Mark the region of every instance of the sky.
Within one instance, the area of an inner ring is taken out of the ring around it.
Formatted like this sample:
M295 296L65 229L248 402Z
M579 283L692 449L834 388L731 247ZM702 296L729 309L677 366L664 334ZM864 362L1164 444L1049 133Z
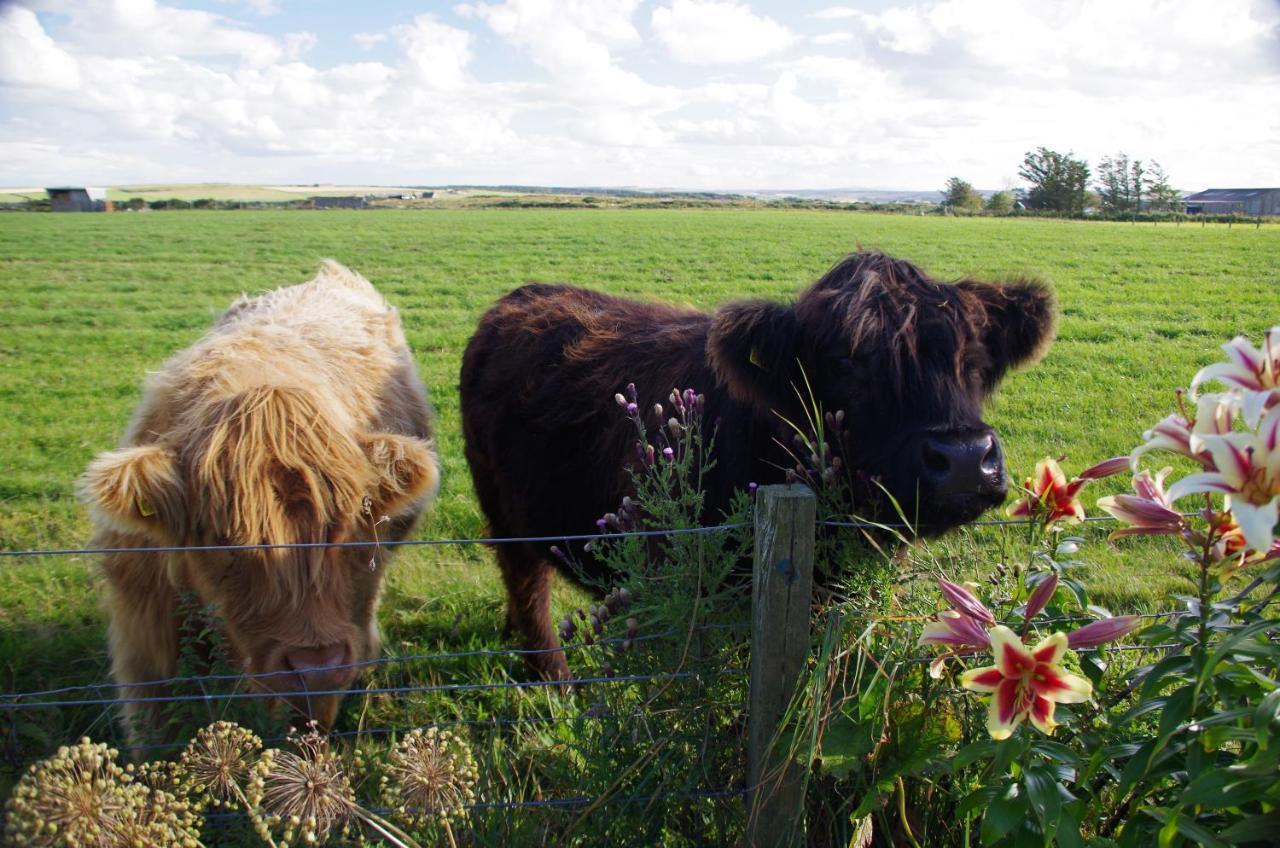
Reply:
M780 0L497 0L486 2L411 3L386 0L0 0L0 184L14 186L175 182L322 183L390 185L499 184L696 189L940 188L953 175L984 189L1013 188L1024 153L1042 145L1096 162L1115 152L1161 163L1178 188L1280 186L1280 2L1276 0L854 0L841 4Z

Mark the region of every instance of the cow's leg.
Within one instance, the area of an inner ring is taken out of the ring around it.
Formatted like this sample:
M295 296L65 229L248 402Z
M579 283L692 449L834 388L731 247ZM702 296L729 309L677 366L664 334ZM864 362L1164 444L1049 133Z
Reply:
M136 757L140 746L164 739L163 704L129 702L128 699L161 696L167 693L167 687L132 685L172 677L176 672L178 649L177 597L169 581L165 556L161 554L108 554L102 564L108 588L107 599L110 614L109 641L113 679L124 686L118 692L122 700L122 719L130 746ZM104 547L148 546L148 542L140 537L115 536L105 540Z
M507 614L507 628L521 634L525 649L546 652L527 655L527 661L533 672L543 679L554 680L569 680L569 671L563 652L555 650L560 647L550 619L550 600L554 568L545 559L514 546L499 546L496 553L508 595Z

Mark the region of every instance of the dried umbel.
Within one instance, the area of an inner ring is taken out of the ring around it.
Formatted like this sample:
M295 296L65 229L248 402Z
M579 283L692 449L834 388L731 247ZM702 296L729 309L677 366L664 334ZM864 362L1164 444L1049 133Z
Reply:
M262 749L261 739L251 731L232 722L218 721L200 730L182 753L180 763L189 788L200 793L215 807L226 806L229 810L247 806L245 790L252 769Z
M85 738L75 746L60 748L54 756L32 766L18 784L6 806L6 844L22 846L93 846L198 846L199 819L189 805L168 792L148 785L148 780L138 780L116 762L118 751Z
M420 824L435 820L447 827L450 819L458 820L465 814L466 806L475 799L474 787L479 776L473 756L466 742L449 731L432 727L425 730L415 729L402 738L390 753L388 799L391 807L409 823Z
M251 770L247 791L249 805L257 814L260 835L266 836L266 830L278 828L285 843L322 844L337 830L346 831L357 808L352 787L337 754L329 748L327 739L316 730L313 723L304 734L291 734L290 740L298 753L273 748L265 751Z

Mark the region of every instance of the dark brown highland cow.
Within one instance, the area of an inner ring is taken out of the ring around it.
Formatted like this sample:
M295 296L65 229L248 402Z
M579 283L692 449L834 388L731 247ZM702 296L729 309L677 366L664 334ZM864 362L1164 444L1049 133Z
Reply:
M881 481L923 533L936 533L966 522L1005 499L1007 488L1000 443L981 415L982 404L1009 368L1032 361L1046 349L1053 335L1055 313L1052 293L1037 283L934 282L909 262L865 251L842 260L790 304L761 301L731 301L710 314L658 304L639 303L564 285L527 285L505 296L484 316L464 355L460 388L466 451L479 499L496 537L590 533L598 516L616 507L629 484L624 465L633 454L634 429L620 412L613 396L634 381L641 410L665 399L673 387L693 387L706 396L705 420L716 427L717 463L707 482L708 520L715 520L735 488L781 481L789 461L774 439L785 434L781 419L804 420L797 392L802 368L825 411L845 410L847 439L841 450L852 471ZM508 544L495 548L508 592L508 623L532 650L558 646L547 609L553 563L546 544ZM562 653L534 654L535 671L553 679L568 674ZM881 505L867 502L861 511L873 515ZM586 557L588 573L599 564Z

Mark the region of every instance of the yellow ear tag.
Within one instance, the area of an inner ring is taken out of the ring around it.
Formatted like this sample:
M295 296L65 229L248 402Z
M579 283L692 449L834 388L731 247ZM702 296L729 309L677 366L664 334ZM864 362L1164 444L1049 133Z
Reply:
M138 509L142 516L149 517L156 515L155 509L141 496L137 496L136 503Z
M750 351L749 356L749 363L763 370L763 366L760 360L757 348L753 346Z

